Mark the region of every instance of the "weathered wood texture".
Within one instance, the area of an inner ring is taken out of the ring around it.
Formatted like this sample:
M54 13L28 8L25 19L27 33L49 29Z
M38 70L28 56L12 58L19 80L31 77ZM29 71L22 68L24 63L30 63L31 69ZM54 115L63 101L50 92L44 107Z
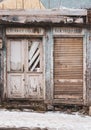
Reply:
M89 28L87 35L87 75L86 79L87 83L87 93L88 105L91 105L91 31Z
M78 100L78 102L82 101L83 97L83 42L82 38L70 38L66 37L64 38L60 37L62 38L55 38L54 40L55 44L54 47L54 98L57 99L70 99Z
M88 23L91 24L91 9L88 9L87 12Z
M40 39L39 38L35 39L37 38L33 39L17 39L15 40L11 39L7 40L9 41L7 44L7 87L6 85L8 96L6 97L11 98L21 98L38 99L43 99L43 94L44 89L43 82L43 67L42 69L43 64L42 55L43 57L42 50L42 43ZM18 53L15 53L16 52Z
M47 22L52 23L70 23L81 24L85 23L84 20L83 16L84 18L85 16L86 18L87 12L86 10L73 10L75 11L69 10L41 10L43 11L37 10L0 10L0 23L9 23L7 24L12 23L33 23L37 22L38 23L40 22L49 23Z
M1 26L0 29L0 101L2 101L3 95L3 86L4 82L3 79L4 73L3 72L4 68L3 63L3 31Z
M45 45L44 49L45 55L44 53L45 57L45 102L50 103L52 103L53 97L53 37L51 28L50 28L46 30L46 34Z
M2 32L3 48L2 55L2 78L3 82L2 87L2 96L4 100L6 97L7 90L6 89L6 40L7 42L6 37L6 31L5 27L3 27Z
M43 15L41 16L46 15L44 16L48 15L49 16L53 15L56 16L54 15L68 16L87 16L87 10L83 9L76 9L72 10L68 9L53 9L39 10L38 9L36 10L31 9L33 10L20 10L22 9L18 10L9 10L5 9L7 10L0 10L0 15L19 15L17 16L22 15L37 15L35 14L39 15Z

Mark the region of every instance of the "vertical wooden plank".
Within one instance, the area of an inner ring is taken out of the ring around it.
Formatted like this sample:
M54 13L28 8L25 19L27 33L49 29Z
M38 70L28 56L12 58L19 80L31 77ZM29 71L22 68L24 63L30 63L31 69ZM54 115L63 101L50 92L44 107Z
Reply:
M87 75L86 79L87 83L86 82L87 86L87 101L88 105L91 105L91 29L89 29L87 33L87 74L85 75Z
M0 49L0 103L2 101L3 95L3 42ZM2 42L2 33L3 35L2 31L2 27L0 25L0 38Z
M86 46L87 42L87 30L85 29L82 31L84 32L83 41L83 93L84 105L88 104L87 103L87 92L86 79L86 68L87 70L86 65L86 61L87 53L86 55L87 51L86 53L87 45Z
M2 101L3 91L3 66L2 63L3 65L3 60L2 55L3 57L2 52L2 50L0 50L0 103Z
M53 29L51 29L51 35L50 39L51 43L51 74L50 72L51 76L51 100L53 100L54 96L53 98L54 90L54 81L53 77L55 76L53 76L54 70L54 63L53 65L54 61L54 58L53 53L54 55L53 51L54 53L54 46L53 33Z
M44 64L42 65L42 71L43 71L43 88L45 89L43 90L43 99L44 99L44 102L46 100L46 82L45 81L47 80L45 79L46 75L45 74L46 71L45 71L45 64L46 62L45 62L45 45L46 45L46 38L45 35L43 36L43 41L42 40L43 48L42 48L42 51L43 53L42 52L43 56L42 56L42 60L44 61L42 63ZM45 33L46 34L46 33Z
M44 54L43 51L43 40L40 44L39 48L40 58L40 71L43 72L43 68L44 64L43 55Z
M45 42L44 49L44 53L45 57L44 55L45 61L45 102L48 103L52 103L53 97L53 38L52 29L50 28L48 29L46 29Z
M11 44L9 40L7 40L7 53L8 51L7 58L7 71L10 71L10 50L9 52L10 44Z
M7 96L7 92L6 81L6 70L7 72L6 66L7 62L5 61L7 60L6 57L7 57L6 50L6 40L7 42L6 37L6 28L3 28L3 80L4 84L3 89L4 90L3 93L3 98L4 100Z

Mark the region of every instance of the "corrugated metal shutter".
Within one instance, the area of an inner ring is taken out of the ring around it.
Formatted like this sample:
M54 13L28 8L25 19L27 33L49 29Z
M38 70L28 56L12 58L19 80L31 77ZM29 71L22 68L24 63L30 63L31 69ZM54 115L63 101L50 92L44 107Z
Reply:
M83 41L82 38L71 38L63 37L65 38L60 38L56 37L58 38L54 38L54 70L54 98L57 99L62 99L60 98L67 99L77 99L79 101L78 99L82 99L83 97L83 43L82 45Z

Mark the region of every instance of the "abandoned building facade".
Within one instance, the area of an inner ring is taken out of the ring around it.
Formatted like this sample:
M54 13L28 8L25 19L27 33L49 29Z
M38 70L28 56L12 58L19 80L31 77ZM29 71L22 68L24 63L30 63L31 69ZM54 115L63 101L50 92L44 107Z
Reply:
M1 10L0 13L0 69L0 94L2 101L9 100L25 100L44 101L45 104L53 104L51 105L60 104L65 104L84 105L91 106L91 40L90 15L91 11L83 9L74 9L70 10L66 9L59 9L55 10L19 10Z

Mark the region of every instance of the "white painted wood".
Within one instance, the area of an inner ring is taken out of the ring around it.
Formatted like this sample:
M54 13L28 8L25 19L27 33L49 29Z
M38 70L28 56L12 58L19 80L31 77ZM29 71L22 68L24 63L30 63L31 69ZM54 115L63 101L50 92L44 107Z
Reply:
M10 54L11 52L10 57L10 70L13 71L21 71L22 69L22 45L21 41L11 41L10 50Z
M24 77L24 73L20 73L23 72L24 58L24 45L22 40L16 40L10 39L12 40L8 40L7 49L7 69L8 67L7 72L7 84L8 98L24 98L24 80L23 82Z
M45 17L50 16L57 15L57 16L61 15L65 15L68 16L66 15L73 16L77 16L75 15L80 16L86 16L87 14L87 10L85 9L58 9L52 10L54 9L48 9L46 10L0 10L0 15L19 15L17 16L22 15L22 16L24 15L28 15L32 16L30 15L47 16Z
M25 48L25 52L24 50L26 58L23 59L25 59L24 64L25 62L25 72L28 72L29 70L29 55L28 46L29 42L26 38L25 41L25 45L26 43ZM28 57L28 58L27 59L27 57Z
M76 28L72 27L74 28L70 27L54 27L53 30L53 35L83 35L83 30L80 28Z
M43 61L42 59L43 66L42 71L43 69L43 86L44 90L43 93L44 91L44 96L43 97L45 102L46 98L46 81L45 83L46 75L46 67L45 69L46 63L46 59L45 61L46 57L46 52L45 54L46 50L46 46L45 48L46 44L46 38L47 37L43 36Z
M8 74L8 80L7 78L8 84L8 98L24 98L24 80L23 82L24 75L22 74L16 73L18 74L10 73L12 74Z
M43 59L44 55L43 50L43 45L42 44L44 43L40 42L39 50L40 54L40 72L44 71L43 70L44 65L43 62L44 60Z
M7 45L7 71L10 71L10 40L8 40Z
M43 98L43 87L42 78L43 78L42 74L27 74L27 84L25 85L26 91L25 90L26 93L25 94L27 98L37 98L38 99Z
M41 68L36 68L36 66L40 61L40 57L41 57L43 56L42 51L42 42L39 46L40 42L39 39L34 40L32 39L28 40L26 39L22 40L24 39L20 40L11 40L8 42L7 57L7 68L10 68L7 71L7 86L8 98L33 98L31 99L40 98L38 99L43 98L43 92L44 88L43 83L43 74L42 70L40 74L40 69ZM30 40L33 41L34 45L33 47L32 45L32 49L31 53L30 58L31 58L30 63L32 64L33 62L36 58L39 54L39 56L36 61L35 61L31 71L28 70L29 64L28 66L29 54L28 45ZM35 71L33 72L34 69L39 69L38 71ZM34 55L32 59L31 55L35 54ZM35 89L37 88L37 90L35 93ZM38 48L38 51L35 50ZM41 62L42 62L42 58L41 58ZM14 63L14 65L12 64L10 63ZM20 64L20 65L18 64L19 62ZM41 50L40 48L41 46ZM20 70L22 71L19 71Z
M6 31L6 35L15 36L21 36L19 35L23 36L28 35L26 36L30 35L29 36L33 35L34 36L43 35L44 34L44 30L41 28L35 28L37 29L33 28L7 28Z

